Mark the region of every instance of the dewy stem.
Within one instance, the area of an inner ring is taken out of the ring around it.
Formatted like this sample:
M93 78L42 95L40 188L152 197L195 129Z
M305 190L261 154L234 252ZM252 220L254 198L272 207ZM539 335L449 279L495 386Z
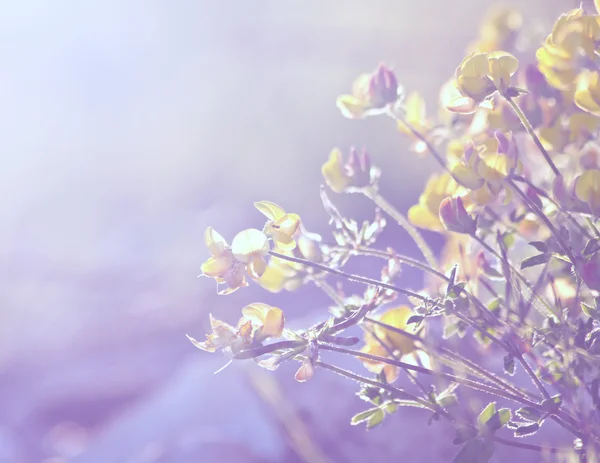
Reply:
M323 350L328 350L347 354L377 362L384 363L407 370L449 380L458 383L476 390L517 402L518 403L530 406L537 406L535 403L524 398L494 387L465 378L462 378L449 373L438 372L419 366L392 359L332 345L319 344L319 348Z
M511 107L520 120L522 124L544 157L547 163L550 167L556 176L561 176L560 172L552 160L550 156L535 133L531 124L524 113L516 102L511 97L507 95L503 95L507 102Z
M395 398L402 400L410 400L415 402L425 408L435 411L429 403L413 395L391 385L367 378L357 374L322 361L317 360L315 364L320 367L334 372L340 375L364 384L367 384L387 391L396 396Z
M405 216L401 213L383 197L376 191L372 188L363 189L363 194L374 202L374 204L385 212L398 223L398 225L404 229L415 243L428 263L432 267L437 268L438 264L433 252L420 233L408 220Z
M354 281L368 285L373 285L415 298L425 302L433 302L429 297L389 284L373 279L352 274L304 259L285 255L271 250L269 254L280 259L301 264L310 267L344 278L350 281Z

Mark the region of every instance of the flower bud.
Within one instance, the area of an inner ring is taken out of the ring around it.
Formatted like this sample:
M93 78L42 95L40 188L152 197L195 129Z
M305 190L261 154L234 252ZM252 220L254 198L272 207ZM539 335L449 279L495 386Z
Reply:
M461 197L452 198L448 197L441 202L439 210L439 214L441 222L447 230L470 235L475 234L477 228L476 224L476 220L471 217L467 212L462 201Z

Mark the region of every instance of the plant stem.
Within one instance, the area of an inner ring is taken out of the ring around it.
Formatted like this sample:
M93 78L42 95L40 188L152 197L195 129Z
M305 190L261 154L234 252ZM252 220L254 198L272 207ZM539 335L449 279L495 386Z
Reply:
M483 368L469 360L450 350L440 346L436 346L422 338L414 334L387 324L375 319L368 317L364 317L365 321L382 327L386 329L402 335L410 339L423 345L431 354L435 355L441 360L446 356L452 358L457 362L464 366L473 373L478 375L483 379L495 384L503 389L516 395L531 399L529 395L507 383L492 373L487 371Z
M361 246L351 251L358 255L378 257L385 259L395 259L402 263L419 269L429 273L443 280L449 281L449 278L442 273L436 270L424 263L406 256L396 254L396 253Z
M433 252L420 233L408 220L405 216L401 213L376 191L372 188L363 190L363 194L374 202L376 206L380 208L396 221L400 227L404 229L415 243L431 267L437 268L438 264Z
M511 179L507 179L507 183L513 192L514 191L519 196L526 205L530 207L537 216L544 222L551 232L564 252L569 258L575 269L577 268L576 264L577 260L568 246L558 231L543 212Z
M531 124L524 113L515 101L509 96L503 95L505 99L511 107L520 120L522 124L544 157L546 161L556 176L561 176L560 172L552 160L550 156L535 133Z
M415 298L425 302L433 302L429 297L389 284L373 279L352 274L304 259L285 255L271 250L269 254L280 259L301 264L310 267L344 278L350 281L354 281L368 285L373 285Z
M510 262L507 262L508 266L510 270L519 280L531 293L547 310L543 315L548 316L556 316L556 315L551 305L544 299L539 295L535 289L523 275L515 269ZM476 235L471 236L487 251L495 257L501 261L503 260L501 255L497 252L483 240L483 239Z
M351 355L356 357L363 358L377 362L384 363L407 370L441 378L458 383L476 390L517 402L529 406L540 407L533 402L518 396L509 393L497 388L464 378L458 377L450 373L436 372L426 368L396 360L341 347L323 344L319 344L320 350L328 350Z
M347 370L343 369L322 361L317 360L314 364L320 367L334 372L340 375L364 384L367 384L387 391L393 394L397 399L404 400L410 400L416 402L424 408L435 411L429 403L413 395L391 385L367 378Z
M528 450L540 452L547 452L553 454L561 452L561 449L551 447L534 445L506 439L494 435L493 440L496 442L506 446Z

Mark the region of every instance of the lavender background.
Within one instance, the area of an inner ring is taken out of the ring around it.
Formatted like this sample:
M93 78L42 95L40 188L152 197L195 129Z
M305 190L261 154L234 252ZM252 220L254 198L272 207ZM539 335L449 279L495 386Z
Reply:
M393 66L405 87L422 91L433 108L439 88L462 58L466 44L475 37L489 1L266 1L57 0L2 2L0 21L0 135L2 147L0 230L0 462L80 463L366 461L448 461L455 450L443 424L427 428L420 412L402 412L371 433L348 425L351 414L362 409L353 384L323 371L306 385L293 382L293 365L267 376L252 364L236 364L215 376L224 359L197 351L185 338L186 332L200 339L207 328L208 312L235 323L242 305L259 300L283 306L291 326L303 326L324 317L325 297L308 288L301 294L270 295L253 287L228 297L217 297L213 281L195 278L206 255L201 237L209 224L230 239L239 229L263 223L251 202L268 198L301 215L310 230L326 233L326 219L319 202L320 166L332 147L367 146L384 173L381 185L386 196L403 211L416 201L432 164L411 154L389 120L371 119L360 123L343 119L334 105L336 95L348 91L354 78L382 61ZM561 10L574 7L574 1L530 0L516 3L549 26ZM342 210L367 218L372 214L369 204L356 198L335 198ZM392 226L384 239L396 242L406 239ZM406 286L419 287L419 276L406 273ZM268 389L263 396L251 385L257 382ZM408 241L404 253L417 255Z

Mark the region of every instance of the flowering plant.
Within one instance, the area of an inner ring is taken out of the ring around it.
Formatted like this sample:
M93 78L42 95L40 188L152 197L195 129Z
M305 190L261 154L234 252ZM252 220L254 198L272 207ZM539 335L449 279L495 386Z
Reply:
M322 322L298 331L286 328L284 310L261 303L247 305L235 327L211 316L212 333L203 342L190 338L195 346L208 352L223 351L232 362L252 358L262 367L273 370L284 362L300 362L295 378L302 383L324 369L355 380L368 408L351 418L351 424L373 428L407 405L428 412L431 421L446 420L455 428L456 462L487 462L498 444L549 455L566 455L575 461L597 461L600 449L600 144L600 14L578 8L562 15L537 50L518 45L524 33L521 15L513 9L496 10L485 22L480 35L439 95L443 106L438 121L426 114L423 97L413 91L407 98L395 72L383 64L357 78L350 94L340 96L336 103L343 116L354 119L385 116L393 121L401 136L408 137L415 152L433 157L440 166L406 216L380 195L377 184L381 174L366 151L333 149L321 167L326 186L321 189L322 202L331 219L332 237L328 239L306 230L299 216L267 200L254 205L268 219L262 230L251 228L239 232L230 244L212 228L206 229L205 240L210 256L201 268L203 275L227 286L219 294L228 294L253 282L272 292L299 290L304 285L315 285L331 298L333 306ZM327 191L364 195L376 206L375 220L361 224L340 214ZM406 230L419 249L424 260L408 258L398 249L376 247L378 237L390 218ZM500 354L500 369L458 353L449 342L469 335L488 352ZM535 434L552 421L572 437L571 447L532 444L523 439ZM368 256L383 262L379 280L349 273L343 268L354 256ZM413 266L428 275L426 287L416 291L398 284L400 267ZM460 397L465 387L490 396L490 403L473 418ZM360 373L343 369L321 359L325 350L358 358ZM447 239L441 257L436 255L422 235L423 228L441 234ZM365 284L364 294L347 294L332 278ZM517 383L515 373L519 368L530 380L528 385ZM362 328L362 340L350 330Z

